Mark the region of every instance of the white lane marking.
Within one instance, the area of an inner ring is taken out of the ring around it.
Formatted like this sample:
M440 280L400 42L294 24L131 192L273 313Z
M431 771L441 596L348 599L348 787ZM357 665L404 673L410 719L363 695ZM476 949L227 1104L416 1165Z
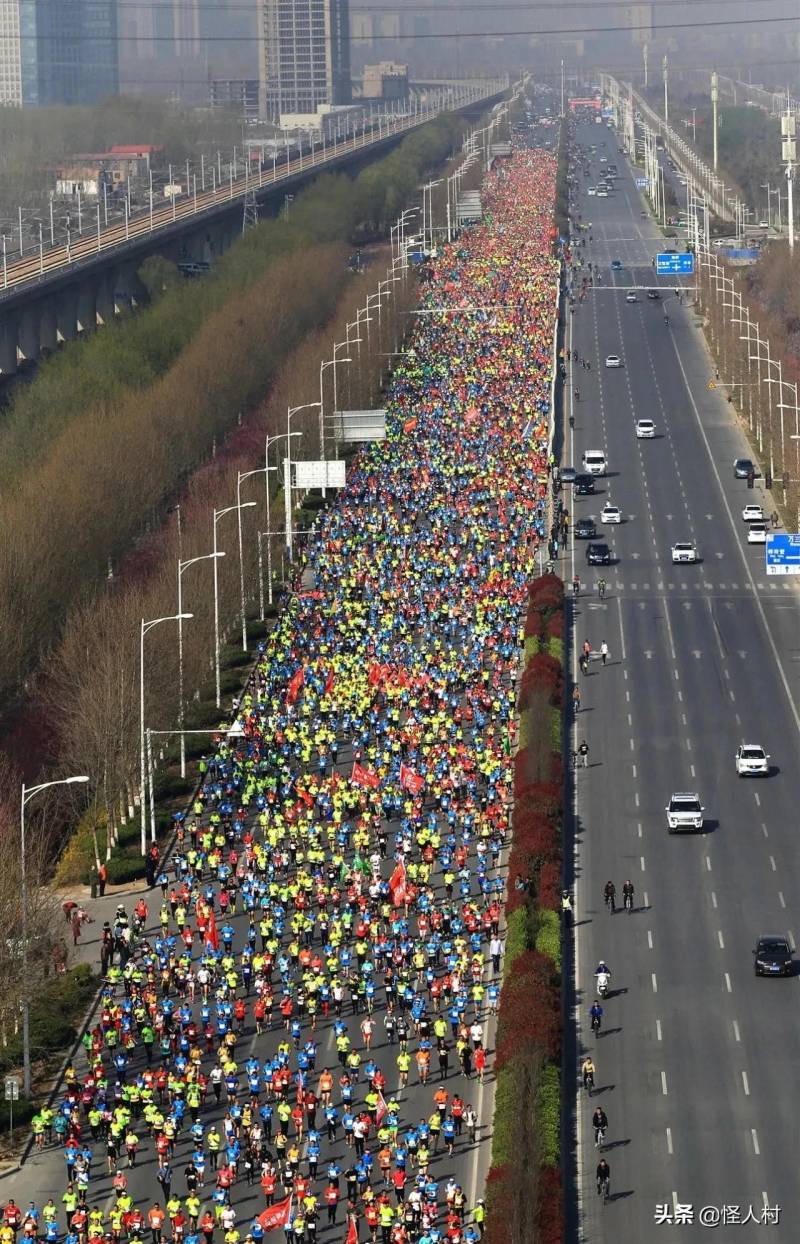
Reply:
M750 1095L749 1083L746 1071L742 1070L741 1075L744 1092L746 1096Z
M648 894L645 890L643 893L643 904L645 908L649 908L649 903Z
M662 1069L661 1073L662 1095L667 1095L667 1087L666 1072Z
M657 979L655 973L651 973L652 992L657 993Z
M760 1155L760 1150L756 1128L752 1128L751 1133L752 1141L755 1155L758 1156Z
M741 1042L741 1037L738 1022L733 1019L732 1024L734 1034L734 1038L736 1042Z
M662 1042L662 1032L661 1023L660 1019L656 1019L656 1033L657 1041Z
M666 1134L667 1150L669 1155L673 1155L673 1144L671 1130L668 1126L666 1129Z
M767 827L765 823L762 823L761 827L763 835L766 839L769 836Z
M637 778L637 768L636 764L632 764L632 775L634 780L638 779Z
M638 808L640 805L640 801L638 792L634 792L634 798L635 806Z
M777 867L773 856L770 854L769 858L772 871L777 871Z
M717 933L719 945L721 949L724 949L724 943L722 931L719 929Z
M620 633L620 648L622 660L625 661L627 656L622 617L621 600L618 595L616 599L617 603L619 627ZM627 679L627 671L624 671L626 677Z
M664 602L664 614L670 646L670 653L673 661L677 661L677 656L674 643L674 640L669 612L666 599Z
M686 372L683 362L672 334L671 338L677 363L682 375L698 428L705 447L734 536L736 547L744 567L746 577L752 586L754 603L758 612L772 652L795 725L800 734L800 713L793 697L790 684L774 639L768 624L764 608L755 587L755 581L743 548L738 539L737 528L728 498L723 487L717 464L714 458Z
M652 931L648 929L647 935L648 947L651 951L653 948L653 938Z
M707 855L705 858L706 867L709 872L711 871L711 861L709 856Z
M730 977L726 971L724 974L724 979L726 987L728 993L732 993L732 987Z
M757 792L753 791L755 801L758 806L760 806L761 802L760 796Z
M640 860L640 869L643 873L646 870L645 857L641 855Z
M780 904L785 910L786 907L786 902L782 891L778 891L778 896Z

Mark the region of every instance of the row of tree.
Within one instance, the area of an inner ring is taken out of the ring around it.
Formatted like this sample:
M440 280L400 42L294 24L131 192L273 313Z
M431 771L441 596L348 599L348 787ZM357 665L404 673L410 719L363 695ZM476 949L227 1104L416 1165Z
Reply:
M427 172L445 158L463 128L458 118L444 117L405 139L390 155L364 169L353 181L341 175L322 177L295 200L290 219L264 221L231 249L208 282L171 285L139 316L65 348L42 366L35 380L16 394L0 434L0 624L5 640L0 656L0 703L7 703L57 640L68 612L86 602L135 540L155 525L180 486L268 389L285 354L328 319L347 280L344 248L362 228L383 232ZM153 285L164 286L157 270L149 273Z

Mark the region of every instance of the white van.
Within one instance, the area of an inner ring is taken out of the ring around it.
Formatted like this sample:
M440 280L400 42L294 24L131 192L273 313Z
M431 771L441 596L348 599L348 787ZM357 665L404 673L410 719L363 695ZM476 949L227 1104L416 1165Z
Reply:
M606 458L605 453L601 450L590 449L584 452L582 461L584 471L592 475L599 476L604 475L606 471Z

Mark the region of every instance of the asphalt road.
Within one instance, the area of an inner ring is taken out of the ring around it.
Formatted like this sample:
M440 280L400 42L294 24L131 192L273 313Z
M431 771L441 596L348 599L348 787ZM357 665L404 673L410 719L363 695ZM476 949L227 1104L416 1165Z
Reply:
M568 390L581 389L563 460L577 465L586 448L604 448L610 469L595 496L566 501L576 517L595 516L608 498L623 509L624 524L604 529L616 561L604 569L586 567L583 541L571 543L564 573L578 572L586 585L574 611L574 645L609 643L609 664L594 659L581 683L582 703L575 734L590 744L590 767L576 775L575 891L578 1051L590 1048L598 1066L593 1100L578 1092L577 1119L581 1239L593 1241L694 1240L708 1236L699 1219L704 1205L712 1218L735 1206L716 1229L722 1241L795 1240L800 1229L800 1194L795 1167L797 1124L792 1088L800 1055L797 1020L800 980L755 979L751 949L764 931L793 935L800 885L797 837L800 634L797 589L790 580L766 578L763 547L748 546L740 508L750 500L769 504L769 495L733 479L733 458L750 452L725 400L706 386L714 372L691 308L681 307L650 266L659 238L610 130L583 124L578 140L600 147L575 208L592 224L593 242L581 252L603 272L603 282L572 315L566 342L591 361L591 372L572 364ZM672 791L696 791L707 809L703 833L668 836L664 810ZM609 1116L606 1156L611 1168L611 1201L603 1206L595 1192L596 1151L589 1120L598 1101ZM734 770L734 749L742 741L761 743L772 757L773 773L768 779L740 780ZM587 1031L594 969L602 956L614 972L600 1038ZM615 193L602 201L582 192L599 177L599 155L616 160L621 175ZM627 878L635 885L635 912L611 915L603 905L604 884L613 879L619 896ZM672 566L669 548L683 538L696 540L703 560L698 565ZM692 1207L693 1223L656 1225L659 1206L674 1217L676 1205ZM656 421L656 440L636 440L633 421L644 416ZM742 1223L750 1211L759 1220L766 1205L781 1207L778 1225ZM623 369L605 370L603 360L609 352L622 355ZM609 587L603 603L590 590L602 573ZM666 300L648 302L644 289L658 284ZM638 303L626 304L625 289L637 286Z

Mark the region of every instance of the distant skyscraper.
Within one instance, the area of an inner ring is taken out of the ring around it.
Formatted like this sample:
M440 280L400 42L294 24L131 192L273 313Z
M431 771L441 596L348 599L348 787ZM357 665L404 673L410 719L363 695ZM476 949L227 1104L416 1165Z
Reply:
M118 92L119 84L117 26L117 0L0 0L0 103L22 106L93 103Z
M283 113L314 113L320 105L343 105L351 103L349 0L261 0L260 67L262 110L267 117L275 120Z

